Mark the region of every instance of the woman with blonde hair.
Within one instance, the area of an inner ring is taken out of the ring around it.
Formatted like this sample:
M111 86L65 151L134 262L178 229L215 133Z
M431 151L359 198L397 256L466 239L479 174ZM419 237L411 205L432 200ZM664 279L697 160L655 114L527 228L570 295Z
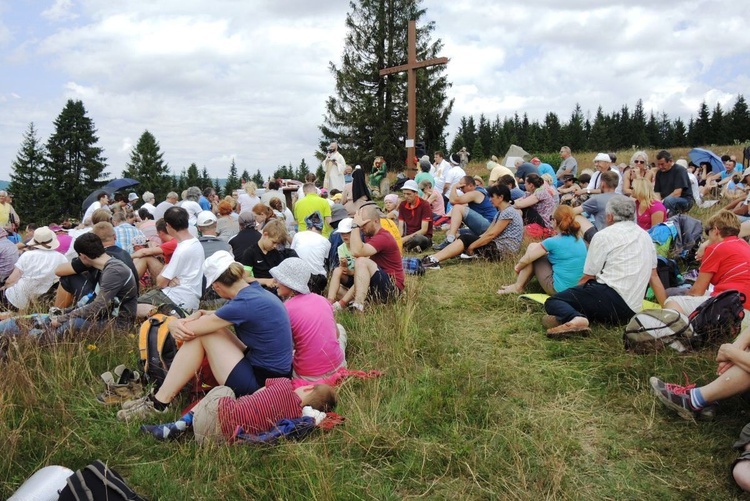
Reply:
M636 222L642 229L647 230L663 222L666 218L666 208L661 201L656 198L651 181L645 178L638 178L633 181L632 188L632 196L636 201Z
M633 182L637 179L645 179L653 184L655 172L649 169L648 156L645 151L636 151L631 158L628 167L624 172L623 187L623 193L627 196L632 196L633 190Z
M240 192L238 198L238 202L240 206L240 213L250 211L254 208L256 204L260 203L260 198L256 195L257 185L251 181L247 181L243 186L244 192Z
M523 293L524 289L535 275L546 294L552 295L577 285L583 274L583 269L587 253L587 248L583 239L579 237L580 225L575 219L575 214L572 208L566 205L560 205L553 214L553 220L557 235L546 239L540 243L531 243L514 268L518 276L515 283L505 286L498 290L498 294Z

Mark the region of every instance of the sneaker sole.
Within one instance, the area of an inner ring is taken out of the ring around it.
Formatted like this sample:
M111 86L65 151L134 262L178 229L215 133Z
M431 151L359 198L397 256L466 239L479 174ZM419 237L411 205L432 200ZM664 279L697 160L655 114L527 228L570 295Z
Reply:
M667 407L676 412L682 418L689 421L695 421L695 412L673 402L664 395L659 387L660 380L654 376L649 379L649 383L652 389L652 391L659 401Z

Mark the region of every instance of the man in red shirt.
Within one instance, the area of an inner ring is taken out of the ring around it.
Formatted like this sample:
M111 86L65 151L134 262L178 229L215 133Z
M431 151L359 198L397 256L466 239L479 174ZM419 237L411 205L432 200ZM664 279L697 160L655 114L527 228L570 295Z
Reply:
M353 219L352 229L349 246L351 254L355 259L354 278L355 296L352 307L361 312L364 308L364 302L369 293L371 298L380 301L386 301L397 296L404 287L404 273L402 263L402 257L395 239L389 232L381 227L379 208L373 204L367 204L358 210ZM358 228L365 237L364 242L360 233Z
M398 212L398 220L399 230L402 237L402 244L404 249L410 251L421 252L432 244L433 227L432 212L430 205L418 196L418 187L416 181L409 180L403 185L402 189L405 200L399 205Z

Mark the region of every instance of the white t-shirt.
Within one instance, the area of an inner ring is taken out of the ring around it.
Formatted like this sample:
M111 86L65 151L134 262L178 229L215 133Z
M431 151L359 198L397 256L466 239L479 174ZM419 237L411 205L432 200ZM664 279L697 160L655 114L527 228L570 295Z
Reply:
M329 253L331 244L329 240L316 232L307 230L295 234L292 243L291 247L298 255L302 259L312 268L312 273L319 275L327 275L324 263Z
M5 291L6 297L11 304L19 309L25 309L31 301L48 291L57 280L55 270L60 264L67 263L66 257L55 250L42 250L37 249L23 252L14 266L23 273L19 281Z
M193 310L198 308L202 292L203 264L205 260L203 247L195 237L178 243L170 262L162 269L161 276L170 280L176 277L180 280L178 286L164 288L163 292L176 304L186 309Z
M163 201L157 205L153 213L155 221L156 220L163 218L165 211L175 205L167 201Z
M238 202L240 205L240 213L244 212L248 212L252 210L256 204L260 203L260 198L256 196L252 197L245 192L240 192L238 198Z
M155 214L156 208L153 204L146 202L141 207L141 208L145 208L152 216Z
M189 220L189 225L194 227L196 225L197 219L198 214L203 210L197 202L190 200L185 200L181 202L180 206L188 212Z
M459 166L452 166L445 174L444 183L445 192L446 195L450 193L451 188L461 180L466 174L464 170Z
M100 202L99 201L95 201L88 207L86 211L82 220L83 221L84 221L88 218L89 219L91 218L94 211L102 207Z

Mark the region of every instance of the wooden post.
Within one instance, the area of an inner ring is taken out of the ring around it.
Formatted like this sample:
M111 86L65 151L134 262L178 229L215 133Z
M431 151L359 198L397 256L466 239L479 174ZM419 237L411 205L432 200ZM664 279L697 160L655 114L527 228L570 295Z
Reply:
M416 176L415 152L417 112L416 107L416 69L448 63L449 59L444 57L430 59L422 61L417 61L416 46L416 24L414 20L410 20L408 24L408 48L407 52L408 56L406 64L401 65L380 70L380 77L405 71L407 72L407 100L408 104L407 125L407 136L406 140L407 148L407 157L406 161L408 178L412 179Z

